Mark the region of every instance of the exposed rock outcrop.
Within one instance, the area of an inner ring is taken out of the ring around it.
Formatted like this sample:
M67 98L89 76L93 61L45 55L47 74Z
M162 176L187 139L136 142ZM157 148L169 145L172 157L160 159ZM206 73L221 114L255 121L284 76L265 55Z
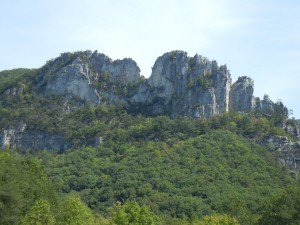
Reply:
M15 87L8 89L5 91L5 95L15 96L23 93L24 89L25 89L25 85L23 84L22 83L19 87Z
M245 76L239 77L236 82L232 83L231 75L226 65L219 66L215 60L211 61L204 57L197 54L193 57L189 57L185 51L174 51L166 53L157 58L152 69L152 75L147 79L143 79L140 75L140 70L136 62L129 58L121 60L112 60L107 56L98 52L84 51L86 52L64 53L56 59L50 61L38 71L38 75L31 84L30 89L36 90L37 94L48 96L50 95L63 96L61 107L62 113L71 113L75 109L85 104L124 103L132 112L150 115L168 115L172 117L179 116L196 117L208 117L221 114L229 111L244 112L256 111L267 116L275 115L278 125L295 137L299 137L299 131L298 127L283 122L282 115L287 118L288 110L280 101L275 103L271 101L267 94L262 99L253 97L254 87L254 81L250 78ZM62 151L72 146L71 140L66 140L63 135L57 133L53 134L36 128L26 128L25 124L21 123L14 127L4 127L0 132L0 148L9 147L23 150L44 149ZM299 170L300 160L300 150L299 143L291 142L282 137L274 136L264 139L261 144L272 147L273 151L279 154L280 161L283 165L287 165L291 168ZM83 146L100 146L103 142L103 137L91 137L79 143ZM26 85L20 84L16 87L11 87L3 93L12 97L23 93Z
M150 115L165 114L172 116L207 117L224 113L232 110L240 112L248 112L254 109L262 110L266 112L273 109L274 104L266 95L262 101L258 98L253 98L254 84L252 79L246 76L240 77L233 85L230 73L225 64L219 67L216 61L211 61L204 57L196 54L194 57L189 57L185 51L173 51L164 54L157 59L153 67L151 76L141 83L140 70L135 61L131 59L116 60L114 61L105 55L97 52L85 51L86 52L65 53L54 60L48 62L40 71L38 80L35 84L39 93L46 95L62 95L77 99L86 103L99 104L108 102L113 103L124 103L129 105L134 111Z
M129 58L126 58L122 60L116 60L114 61L107 56L96 51L92 54L89 50L88 53L91 55L88 59L92 67L97 73L96 81L97 80L106 79L105 76L107 76L107 80L108 78L111 83L119 83L125 85L126 85L131 82L135 82L139 79L140 75L140 70L135 61Z
M120 88L131 83L137 82L140 75L140 70L136 63L131 59L116 60L114 61L103 54L97 52L85 51L86 52L66 53L62 54L61 56L47 63L41 70L37 84L35 84L39 93L46 95L62 95L76 98L86 103L91 103L95 104L102 103L106 101L122 101L124 97L116 90L116 85Z
M244 76L240 77L239 77L237 81L232 85L230 95L230 109L241 112L250 112L253 108L253 98L254 86L254 82L251 78Z
M258 97L254 99L254 103L253 108L254 110L258 110L265 114L265 115L269 115L274 112L274 107L275 103L270 99L268 95L265 94L262 101Z
M180 51L174 51L165 54L157 59L152 70L150 78L141 85L137 93L130 98L131 105L142 105L148 114L168 114L171 116L175 116L179 115L193 117L210 116L222 113L229 110L229 96L231 84L231 78L226 66L218 66L216 61L209 61L207 58L197 55L193 57L188 57L186 52Z
M24 151L33 150L52 150L61 151L66 150L69 146L69 144L61 134L52 134L48 132L40 130L32 129L27 129L26 124L21 123L16 127L7 129L3 129L0 133L0 149L4 149L6 147L17 149Z
M281 165L290 168L291 170L299 172L300 170L300 142L294 142L288 139L288 138L284 136L280 136L274 135L276 136L271 136L264 138L260 144L261 144L267 147L271 150L278 160Z
M52 75L46 83L43 91L45 94L62 95L70 95L75 96L88 103L95 103L100 102L99 94L96 91L91 84L91 77L95 76L88 66L87 62L85 62L79 58L75 58L70 64L63 67L57 70L54 75Z

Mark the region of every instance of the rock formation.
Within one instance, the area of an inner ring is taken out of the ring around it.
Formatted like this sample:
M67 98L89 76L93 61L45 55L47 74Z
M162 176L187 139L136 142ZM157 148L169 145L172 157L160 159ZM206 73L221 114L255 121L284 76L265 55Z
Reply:
M260 144L267 147L271 150L278 160L281 165L289 168L294 171L300 171L300 142L294 142L288 139L287 137L283 136L274 135L274 136L265 137Z
M240 77L239 77L237 81L232 85L230 93L230 107L232 110L244 112L250 112L253 108L253 98L254 86L254 82L251 78L244 76Z
M103 54L97 52L85 51L86 52L66 53L55 59L49 62L41 69L38 80L35 84L39 93L46 95L62 95L76 98L86 103L98 104L109 102L119 102L128 104L136 111L142 113L146 113L150 115L165 114L172 116L207 117L224 113L232 110L242 112L248 112L256 108L272 108L273 102L269 101L266 96L261 102L258 98L253 98L254 84L252 79L244 76L239 78L233 85L230 73L227 69L226 65L218 66L217 61L211 61L204 57L196 54L194 57L189 57L186 52L180 51L173 51L158 57L153 67L151 76L147 79L141 82L140 70L136 63L132 59L112 60Z
M218 67L216 61L209 61L207 58L197 55L193 57L188 57L186 52L180 51L174 51L165 54L157 59L155 63L150 77L139 89L137 93L130 98L130 103L133 105L140 104L147 108L147 112L151 114L167 114L171 116L175 116L179 115L193 117L210 116L229 111L229 96L231 84L231 78L229 72L225 66Z
M140 76L140 70L136 63L131 59L116 60L114 61L103 54L97 52L85 51L86 52L66 53L62 54L61 56L47 63L41 70L39 74L39 79L36 84L39 93L46 95L62 95L71 97L75 97L84 102L96 104L114 100L121 101L124 97L120 95L117 97L116 85L121 86L127 85L132 82L136 82Z
M258 110L266 114L277 110L281 113L285 109L282 103L273 103L266 94L262 100L253 96L254 84L252 79L245 76L239 77L236 82L232 83L231 75L226 65L219 66L215 60L211 61L204 57L197 54L193 57L189 57L185 51L174 51L166 53L157 58L152 69L152 75L147 79L142 78L136 62L128 58L121 60L113 60L103 54L97 52L85 51L86 52L65 53L53 60L48 61L45 66L38 70L38 74L32 82L30 88L40 95L48 96L50 95L63 96L62 111L68 113L74 108L74 101L77 105L92 104L121 103L126 105L131 112L153 115L185 116L198 118L218 115L229 111L246 112ZM13 127L9 128L5 127L0 131L0 147L8 146L26 149L50 149L63 150L67 148L68 144L59 134L52 134L45 131L27 128L25 133L23 128ZM5 91L6 95L14 96L18 93L22 93L25 86L17 88L13 87ZM93 140L93 145L99 145L103 139Z
M46 131L38 130L34 129L26 128L26 124L21 122L15 127L4 129L0 133L0 149L4 149L6 147L12 148L24 151L31 150L52 150L61 151L65 150L69 147L69 143L65 139L63 136L57 133L56 134L52 134Z

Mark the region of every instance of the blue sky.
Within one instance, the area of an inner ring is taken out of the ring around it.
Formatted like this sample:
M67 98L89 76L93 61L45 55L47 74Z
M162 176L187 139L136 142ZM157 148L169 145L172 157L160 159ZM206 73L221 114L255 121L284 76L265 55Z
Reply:
M61 52L84 50L97 50L114 59L129 57L134 59L140 67L143 75L148 77L156 58L166 52L174 50L185 50L191 56L198 54L217 60L219 64L227 64L234 82L240 76L246 75L255 80L255 90L254 95L262 98L265 93L274 101L281 99L286 106L294 111L294 117L300 118L300 90L299 86L300 74L300 1L296 0L255 0L249 1L227 0L84 0L1 0L0 15L0 70L22 67L35 68L42 66L47 60L57 57Z

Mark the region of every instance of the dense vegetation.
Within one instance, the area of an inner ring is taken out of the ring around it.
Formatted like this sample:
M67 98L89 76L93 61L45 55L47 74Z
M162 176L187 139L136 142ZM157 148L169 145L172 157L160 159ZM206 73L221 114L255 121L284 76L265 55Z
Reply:
M212 224L300 224L299 214L300 196L297 180L290 177L286 168L279 167L276 160L267 150L251 141L269 135L289 135L277 125L286 116L281 113L281 108L267 116L259 112L243 114L233 112L211 118L193 119L178 117L173 119L166 116L147 117L139 114L130 114L130 105L92 105L86 106L74 99L68 101L70 111L66 105L67 99L55 97L44 97L35 93L30 85L36 78L36 71L18 70L9 72L5 71L0 73L0 93L9 88L22 86L21 81L26 81L22 91L12 95L2 94L0 100L0 128L14 127L21 121L30 125L26 128L62 134L70 145L70 149L64 152L46 151L19 152L6 149L0 153L0 224L114 224L118 225L133 224L191 224L195 225ZM15 73L12 77L5 74ZM96 139L102 140L96 144Z
M99 212L107 213L107 209L116 201L125 202L129 200L135 200L142 205L148 205L157 215L162 214L169 217L182 218L200 217L217 212L230 214L243 221L252 221L251 215L258 213L263 202L263 196L268 196L293 183L289 177L285 176L283 171L274 165L266 152L260 147L227 131L213 131L206 134L169 144L159 141L138 142L133 144L124 144L112 146L109 142L97 148L86 148L68 152L55 156L43 154L43 159L49 175L60 187L61 192L68 192L75 190L80 193L84 201L93 209Z

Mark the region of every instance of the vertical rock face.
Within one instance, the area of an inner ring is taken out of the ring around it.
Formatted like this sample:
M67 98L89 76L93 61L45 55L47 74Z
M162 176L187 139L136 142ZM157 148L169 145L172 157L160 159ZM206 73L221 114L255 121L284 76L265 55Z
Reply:
M9 146L13 147L15 146L11 146L11 143L14 143L15 139L15 130L13 129L5 129L7 130L3 130L0 134L0 149L4 149L6 146L11 147Z
M48 94L61 95L68 95L75 96L88 103L95 103L100 102L100 98L94 88L91 84L91 80L96 75L89 69L88 63L79 58L75 58L70 64L57 70L53 76L54 77L50 77L45 86L44 92Z
M254 109L258 110L264 113L265 114L269 114L273 112L274 112L274 102L272 101L271 100L268 95L265 94L263 98L263 100L261 100L258 98L257 97L254 105Z
M122 86L137 82L140 76L140 70L136 63L131 59L118 60L114 61L103 54L99 54L96 50L93 54L90 50L85 52L69 53L64 53L59 57L47 63L41 70L39 77L39 81L37 85L39 92L46 95L63 95L77 98L87 103L97 104L103 102L102 98L108 98L109 101L116 98L114 91L114 85ZM101 83L105 83L104 87ZM120 100L123 96L119 96Z
M276 155L280 164L289 168L292 170L300 172L300 142L293 142L286 137L282 136L274 136L267 137L259 144L269 147L272 152L276 153Z
M140 75L140 70L136 63L136 62L129 58L126 58L122 60L116 60L114 61L105 55L97 52L96 50L91 56L89 59L91 65L97 73L99 78L102 76L107 76L110 82L115 83L127 84L131 82L135 82L139 79Z
M136 111L140 113L145 113L149 115L166 114L171 116L206 117L220 114L232 110L240 112L248 112L254 109L260 110L266 112L274 109L274 104L266 95L262 101L258 98L253 98L254 84L252 79L245 76L239 77L237 81L232 84L231 76L225 64L219 67L216 61L211 61L204 57L196 54L194 57L189 57L185 51L174 51L166 53L158 57L153 67L151 76L141 83L140 70L135 61L128 58L114 61L107 56L98 52L84 51L86 52L64 53L59 57L48 62L40 71L39 77L36 84L38 92L47 95L61 95L73 97L89 104L97 104L109 102L114 103L119 102L128 104Z
M0 149L4 149L5 147L14 148L25 151L28 150L54 150L61 151L66 150L69 146L69 144L62 135L58 134L51 134L45 131L39 130L30 129L26 129L26 124L20 123L17 127L13 127L8 129L3 129L0 133Z
M138 91L129 101L133 104L142 104L149 114L168 114L172 116L180 115L193 117L210 116L228 111L229 107L229 95L231 84L231 78L226 66L218 66L215 61L209 61L207 58L197 55L193 57L188 57L186 52L180 51L174 51L165 54L157 59L154 65L150 78L140 87Z
M65 53L55 59L50 61L43 67L38 70L38 76L29 86L39 94L47 96L52 95L63 96L62 111L68 113L78 105L89 104L124 103L131 112L142 113L149 115L168 115L172 117L178 116L197 117L208 117L224 113L229 111L246 112L257 110L267 115L288 115L288 110L281 102L273 103L267 94L262 100L253 97L254 83L252 79L246 76L240 77L233 85L229 71L225 65L218 66L216 61L211 61L204 57L197 54L193 57L189 57L185 51L174 51L166 53L156 59L151 76L147 79L141 79L140 70L135 61L129 58L121 60L112 60L107 56L98 52L84 51L86 52ZM22 125L10 128L5 127L0 130L0 148L9 147L23 149L34 149L63 150L70 146L61 134L52 134L48 132L32 128L25 130L26 125ZM292 152L285 148L283 159L288 159L287 164L292 167L300 165L300 143L284 145L292 148ZM5 95L13 96L23 93L26 85L20 85L16 87L11 87L4 92ZM293 135L299 137L299 128L283 122L282 127ZM103 137L84 141L88 145L101 145ZM269 142L280 147L281 140L274 138ZM280 116L278 122L282 122Z
M232 85L232 88L230 94L230 109L235 111L242 112L248 112L252 111L253 107L253 101L254 83L252 79L248 77L244 76L240 77L239 77L237 81Z

